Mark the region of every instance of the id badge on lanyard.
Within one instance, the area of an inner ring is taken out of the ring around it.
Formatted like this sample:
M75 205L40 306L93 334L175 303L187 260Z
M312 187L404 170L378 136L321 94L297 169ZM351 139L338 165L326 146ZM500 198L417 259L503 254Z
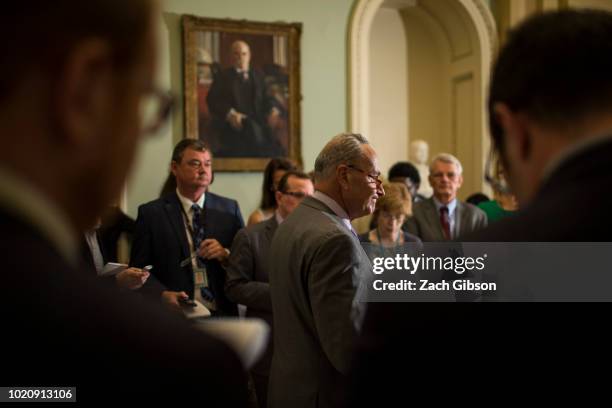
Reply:
M208 285L208 281L205 267L195 266L193 267L194 277L194 285L196 290L198 290L202 287L207 287Z

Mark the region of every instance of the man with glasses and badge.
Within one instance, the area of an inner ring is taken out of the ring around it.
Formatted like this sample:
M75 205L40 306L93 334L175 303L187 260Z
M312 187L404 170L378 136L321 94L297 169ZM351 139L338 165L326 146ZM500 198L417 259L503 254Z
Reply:
M200 140L184 139L175 146L172 157L171 170L176 179L177 190L165 196L143 205L139 209L132 248L131 265L138 267L152 264L151 277L142 290L146 293L161 298L164 303L176 309L190 304L193 300L197 300L209 309L213 315L237 316L237 305L228 300L224 293L225 275L223 267L230 254L229 248L236 234L245 225L237 202L206 191L213 180L211 152Z

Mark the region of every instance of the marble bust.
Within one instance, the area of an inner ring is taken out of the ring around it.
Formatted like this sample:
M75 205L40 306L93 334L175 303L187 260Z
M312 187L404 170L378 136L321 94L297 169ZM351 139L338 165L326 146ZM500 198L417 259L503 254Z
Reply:
M415 140L410 143L410 155L409 159L415 166L419 172L421 180L420 186L418 192L420 194L427 198L431 197L433 193L433 190L429 182L429 166L427 162L429 154L429 147L426 141L420 140Z

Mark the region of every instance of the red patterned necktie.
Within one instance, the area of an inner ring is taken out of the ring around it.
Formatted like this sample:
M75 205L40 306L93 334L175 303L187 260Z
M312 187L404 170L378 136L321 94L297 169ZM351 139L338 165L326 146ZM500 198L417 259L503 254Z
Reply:
M440 220L444 235L445 239L447 240L451 240L450 223L449 216L449 212L448 207L444 206L440 208Z

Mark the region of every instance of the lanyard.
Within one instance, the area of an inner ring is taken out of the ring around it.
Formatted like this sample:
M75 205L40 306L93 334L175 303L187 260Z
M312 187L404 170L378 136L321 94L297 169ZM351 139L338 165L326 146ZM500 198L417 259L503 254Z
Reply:
M196 243L195 241L196 235L190 222L189 223L189 218L182 204L180 206L184 221L185 224L192 239L192 245L195 252L197 252L198 248L196 248ZM205 227L201 217L200 219L202 228L205 232Z

